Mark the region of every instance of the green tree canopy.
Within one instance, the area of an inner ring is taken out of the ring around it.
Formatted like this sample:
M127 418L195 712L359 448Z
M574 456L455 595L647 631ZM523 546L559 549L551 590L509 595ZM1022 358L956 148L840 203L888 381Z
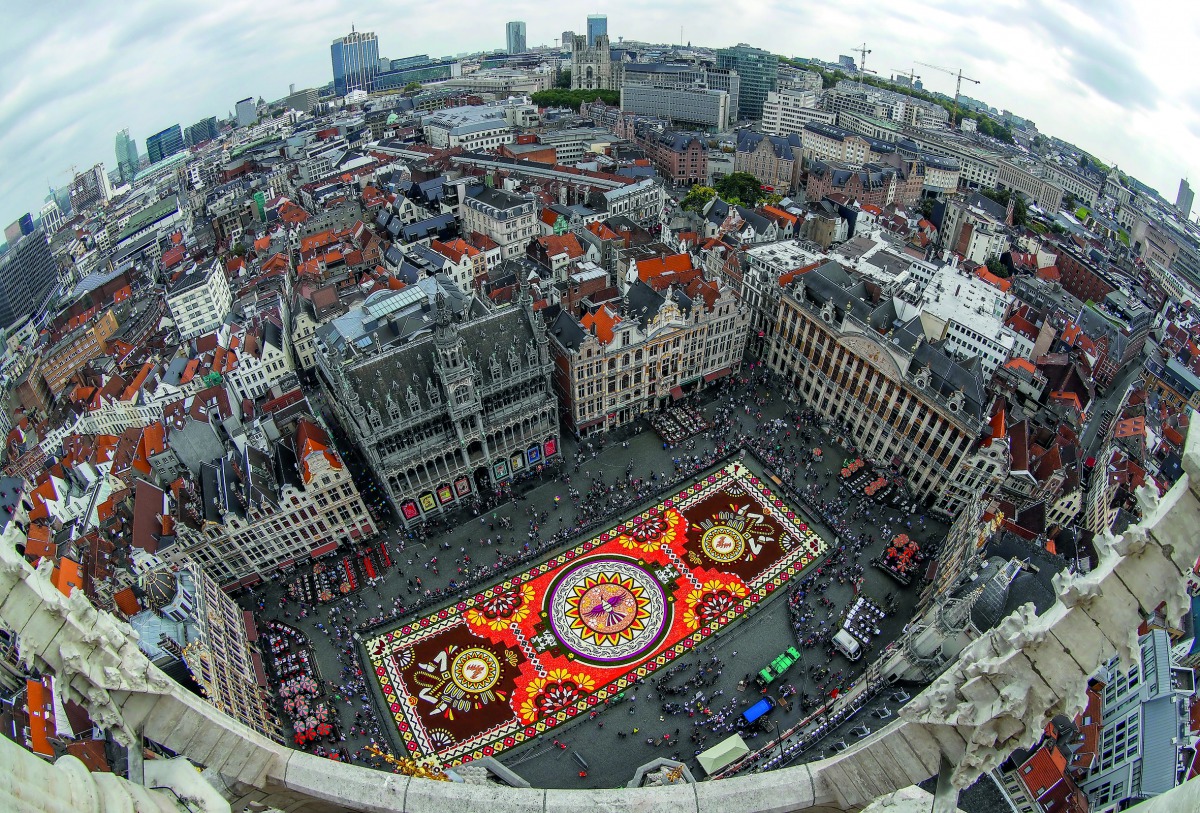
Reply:
M707 186L698 185L692 187L683 199L680 204L683 209L694 211L700 211L710 201L718 195L715 188Z
M1014 196L1011 190L1007 189L982 188L978 190L980 194L1006 207ZM1018 193L1015 197L1013 216L1013 224L1019 226L1028 225L1028 214L1027 205L1022 195Z
M560 72L556 87L562 89L570 89L571 85L572 71L569 69L562 69Z
M620 100L620 91L600 90L595 89L587 90L583 89L569 90L555 88L534 93L531 98L533 103L540 107L564 107L576 109L582 104L598 99L609 105L618 105Z
M734 198L742 204L750 206L755 205L766 196L760 181L752 174L745 172L734 172L716 181L715 188L718 195L727 202L732 203Z
M420 90L422 88L422 84L416 81L412 81L405 85L402 92L407 93Z
M998 257L993 256L987 259L986 264L989 271L996 276L1002 278L1009 278L1009 272L1006 266L1002 263Z

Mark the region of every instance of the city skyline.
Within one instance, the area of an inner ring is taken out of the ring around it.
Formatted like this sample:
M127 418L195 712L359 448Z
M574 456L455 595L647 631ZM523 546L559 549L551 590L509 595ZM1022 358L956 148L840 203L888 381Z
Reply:
M635 7L628 3L572 4L550 16L528 3L462 8L480 24L467 33L456 23L462 14L409 16L401 27L392 12L310 0L289 5L286 17L272 4L229 3L215 8L192 2L169 7L134 1L119 18L104 9L76 8L68 26L60 13L33 8L6 32L14 75L22 77L0 103L0 159L10 170L0 181L6 219L40 208L48 187L69 183L71 166L88 167L98 161L115 170L111 135L126 126L135 134L152 134L176 122L226 116L240 97L282 98L290 87L320 86L330 82L329 43L354 28L378 33L381 55L397 58L421 51L432 55L502 49L504 24L514 18L528 21L530 47L555 42L563 29L584 30L588 14L608 14L612 38L654 41L678 29L680 6ZM964 89L966 94L1035 121L1042 132L1066 139L1170 196L1180 177L1200 175L1180 159L1200 147L1200 83L1183 65L1196 41L1197 10L1181 3L1156 5L1156 15L1176 21L1158 28L1116 3L1035 5L1027 0L1015 0L964 15L949 3L933 3L919 11L853 4L797 10L776 1L733 9L714 3L688 6L688 21L711 20L705 30L683 27L683 41L715 49L743 42L787 56L813 56L832 61L865 39L872 51L866 66L884 75L906 69L915 59L963 70L984 82ZM954 94L954 78L927 68L918 71L927 89ZM261 59L256 44L268 37L279 45L269 61ZM79 76L106 76L104 83L79 82ZM88 31L81 48L77 31Z

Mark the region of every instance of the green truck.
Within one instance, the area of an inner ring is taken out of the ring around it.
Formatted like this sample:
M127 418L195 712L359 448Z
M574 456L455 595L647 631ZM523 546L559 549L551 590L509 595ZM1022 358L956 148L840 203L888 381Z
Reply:
M757 680L760 685L768 685L783 675L789 667L801 658L800 654L795 647L788 647L785 651L772 660L768 666L759 671Z

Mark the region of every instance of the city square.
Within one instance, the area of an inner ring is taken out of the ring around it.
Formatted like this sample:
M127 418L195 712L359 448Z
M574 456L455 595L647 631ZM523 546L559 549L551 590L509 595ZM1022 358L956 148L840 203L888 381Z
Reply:
M787 583L824 553L828 545L743 462L730 462L637 515L535 566L437 612L365 640L365 649L406 751L453 764L500 753L613 699L695 648Z
M0 811L97 810L132 813L720 811L724 813L1099 813L1200 811L1200 431L1200 235L1186 141L1200 140L1193 73L1149 57L1191 54L1194 8L1039 8L748 7L536 9L492 3L406 9L327 3L271 6L244 9L28 7L8 32L13 67L0 288ZM260 41L280 45L250 66Z

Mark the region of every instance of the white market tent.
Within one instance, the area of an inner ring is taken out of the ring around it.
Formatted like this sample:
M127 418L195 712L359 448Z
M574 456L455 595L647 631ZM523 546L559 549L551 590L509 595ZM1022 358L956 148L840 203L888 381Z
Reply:
M697 758L701 766L707 774L711 775L749 753L750 749L738 734L733 735L699 754Z

